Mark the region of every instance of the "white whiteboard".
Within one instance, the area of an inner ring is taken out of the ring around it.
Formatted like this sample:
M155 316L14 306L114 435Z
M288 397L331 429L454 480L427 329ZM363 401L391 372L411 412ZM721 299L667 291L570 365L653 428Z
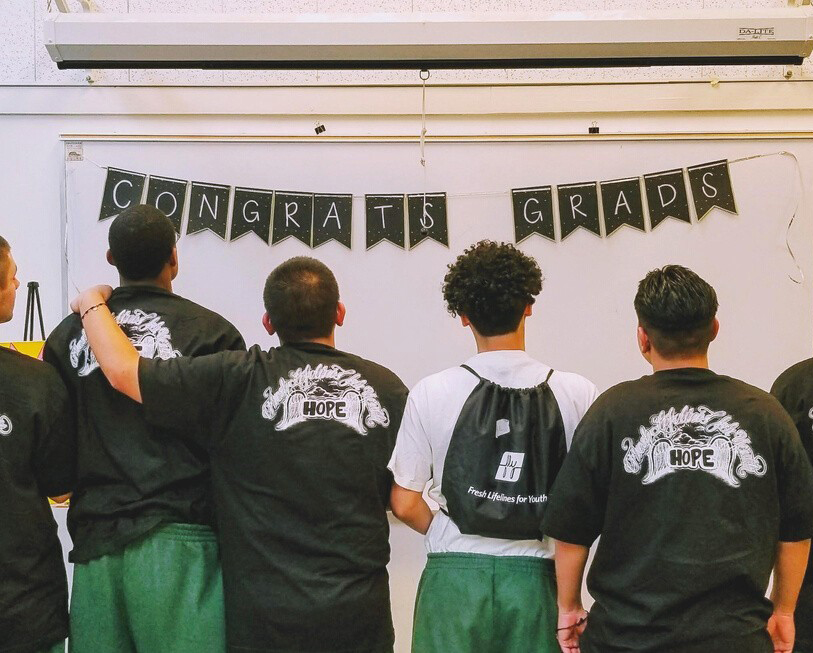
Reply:
M450 249L428 241L407 252L384 242L365 252L363 199L354 200L353 250L332 242L313 250L292 239L270 247L250 233L231 244L209 233L183 236L179 243L180 269L175 291L222 313L239 328L249 343L277 344L261 328L263 282L270 269L290 256L310 253L334 269L349 316L337 335L337 346L388 365L410 386L424 375L461 362L475 352L472 337L445 311L440 292L446 267L466 246L482 238L513 241L510 189L535 185L614 179L713 161L788 150L799 156L808 197L813 170L813 140L779 141L654 141L622 142L530 142L432 143L428 147L427 187L415 143L84 142L85 161L66 163L67 293L97 282L116 284L115 270L105 263L107 222L97 223L105 176L103 165L183 179L279 190L362 194L447 191ZM799 286L787 278L798 272L785 246L786 227L800 194L797 171L789 156L754 159L730 167L739 216L715 210L697 225L668 220L648 234L624 227L606 240L579 229L560 244L534 236L519 246L538 259L547 280L526 327L529 353L557 368L582 373L603 389L619 381L649 372L635 342L636 320L632 305L637 283L648 270L671 262L690 266L716 287L720 302L721 331L711 353L712 368L767 388L782 369L813 352L813 226L807 205L802 205L789 239L807 281ZM426 558L421 537L391 517L391 582L397 653L409 652L415 591Z
M428 167L425 184L417 145L408 143L274 142L84 142L85 162L66 162L68 293L95 282L116 283L115 271L104 260L108 222L97 222L105 175L99 164L183 179L261 188L316 192L385 193L446 191L448 195L450 249L427 240L408 252L385 242L365 251L363 199L354 200L353 250L332 241L314 250L293 239L269 247L251 233L230 244L207 232L181 237L179 247L181 269L174 290L222 313L238 327L249 343L273 344L260 325L263 279L276 264L293 255L308 254L321 259L335 271L349 316L337 335L337 346L388 365L410 385L426 374L459 363L474 352L471 337L444 309L440 289L447 264L468 245L480 239L514 240L509 189L526 186L622 178L710 161L788 150L800 157L807 195L813 166L813 141L724 141L636 141L431 143L427 149ZM580 229L559 244L533 236L520 246L538 259L547 280L527 325L528 352L556 368L580 372L602 388L648 372L635 344L636 319L631 305L637 283L648 270L672 262L692 267L716 288L720 302L721 333L711 350L712 368L766 388L788 364L811 355L813 340L813 250L810 246L813 227L807 205L803 203L789 239L807 281L796 285L788 277L798 273L785 245L786 227L800 194L797 172L791 157L768 157L732 164L731 175L739 216L714 209L702 222L689 225L669 219L647 234L624 227L605 240Z

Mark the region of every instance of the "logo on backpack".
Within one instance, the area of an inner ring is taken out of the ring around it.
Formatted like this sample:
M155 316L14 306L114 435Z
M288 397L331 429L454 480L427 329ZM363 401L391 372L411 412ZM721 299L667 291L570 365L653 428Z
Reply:
M503 435L510 433L510 423L508 419L500 419L496 421L495 432L495 438L498 438Z
M514 452L509 452L504 453L501 459L495 478L496 480L514 483L519 480L525 455L524 453Z
M7 436L11 434L12 430L12 424L10 419L4 414L0 414L0 436Z

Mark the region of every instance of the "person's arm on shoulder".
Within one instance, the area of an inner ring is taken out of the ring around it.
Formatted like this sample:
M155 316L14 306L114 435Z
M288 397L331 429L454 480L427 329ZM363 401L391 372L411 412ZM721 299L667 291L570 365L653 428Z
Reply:
M116 322L106 304L112 292L110 286L95 286L81 293L71 304L71 309L79 314L91 348L102 371L112 387L138 402L142 401L138 375L139 355L135 348Z
M768 622L767 628L773 642L775 653L792 653L795 639L794 613L807 566L810 551L811 539L788 542L779 541L777 547L772 594L773 612Z
M590 548L581 545L555 540L555 563L557 583L557 601L558 607L557 640L563 653L580 653L579 645L580 637L586 626L587 613L582 606L581 591L584 572Z
M388 466L393 473L394 481L390 497L390 502L393 513L396 517L418 532L425 534L434 516L423 497L423 491L427 483L432 477L431 447L422 419L422 406L426 405L424 388L420 384L408 395L393 453Z

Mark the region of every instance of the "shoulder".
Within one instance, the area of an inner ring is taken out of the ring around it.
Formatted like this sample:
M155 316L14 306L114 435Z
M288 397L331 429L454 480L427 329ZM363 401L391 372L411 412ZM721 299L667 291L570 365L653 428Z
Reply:
M63 388L63 384L58 373L50 364L10 350L5 350L0 357L0 371L8 380L19 380L21 391L29 390L32 394Z
M596 385L591 381L585 377L576 373L561 371L554 369L549 382L552 387L563 390L564 394L576 400L581 400L592 402L598 394Z
M792 425L792 421L786 410L775 396L757 387L738 379L726 376L720 374L719 379L728 384L731 388L726 393L728 397L747 403L750 414L760 416L770 422L780 422L784 425Z
M236 327L220 314L193 301L178 295L173 294L171 295L183 308L184 314L191 318L198 320L204 320L212 327L217 327L221 330L232 330L236 331Z
M421 398L427 402L432 401L445 404L455 393L462 393L466 397L479 382L477 377L469 371L460 366L454 366L427 376L418 381L411 389L410 396L416 399Z
M49 344L60 343L76 336L82 329L82 325L79 316L74 313L70 313L57 325L49 335L46 341Z
M624 381L612 386L597 396L589 410L590 414L628 409L635 410L636 406L634 399L634 395L646 389L651 382L652 376L644 376L637 379Z
M391 370L385 366L357 355L346 352L342 352L346 357L346 361L348 365L352 365L356 371L364 376L366 380L378 390L381 386L395 392L401 390L405 394L407 389L402 380Z
M813 385L813 357L806 360L796 363L781 373L772 386L771 392L775 394L786 391L795 389L804 385Z

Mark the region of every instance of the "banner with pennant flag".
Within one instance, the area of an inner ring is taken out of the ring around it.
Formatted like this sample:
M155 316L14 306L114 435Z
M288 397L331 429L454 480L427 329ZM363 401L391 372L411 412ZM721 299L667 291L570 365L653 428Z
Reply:
M142 202L156 207L168 215L180 235L185 218L187 235L208 230L231 243L251 232L271 246L293 237L312 249L331 242L352 249L354 194L346 193L295 192L189 181L109 167L106 174L98 220L110 219L129 206ZM563 241L580 228L600 237L611 238L626 225L631 233L650 231L668 219L689 224L703 219L715 208L734 214L738 213L727 159L708 163L625 178L553 185L547 184L515 188L510 191L515 241L520 243L536 234L551 242ZM449 195L444 192L364 195L366 249L370 249L383 241L410 250L428 239L449 247Z

